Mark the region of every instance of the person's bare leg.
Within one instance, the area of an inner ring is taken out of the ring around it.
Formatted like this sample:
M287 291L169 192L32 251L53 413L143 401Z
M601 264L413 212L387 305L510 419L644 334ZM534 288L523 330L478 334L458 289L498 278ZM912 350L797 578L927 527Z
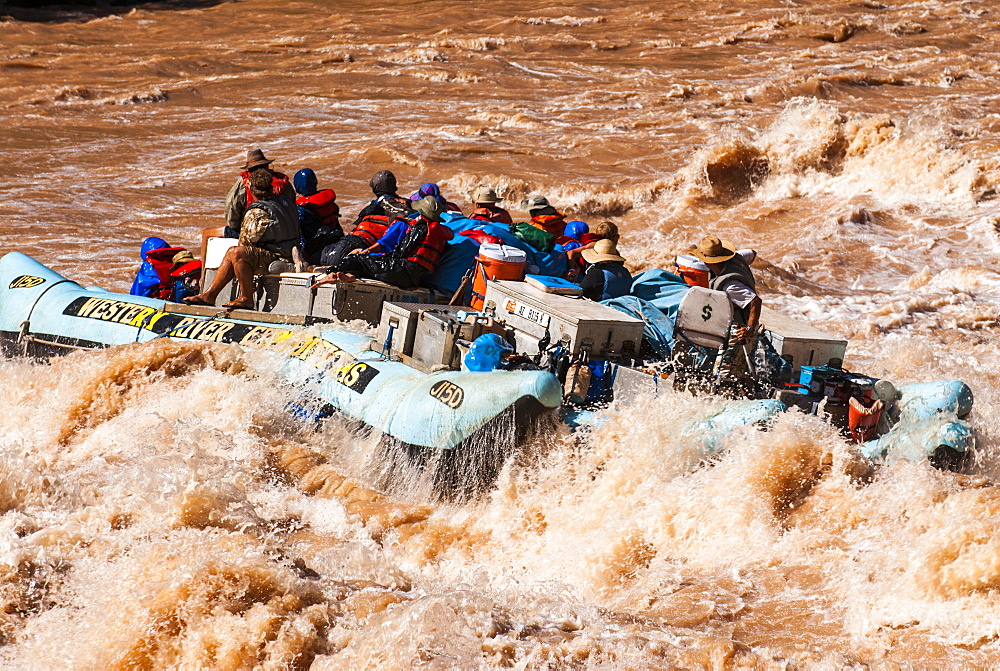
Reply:
M207 252L207 244L210 237L222 237L225 231L225 227L215 227L213 228L207 228L202 230L201 238L200 257L202 264L201 276L199 279L199 286L203 285L205 273L205 263Z
M232 256L232 263L239 288L239 295L235 301L252 305L254 300L254 276L253 269L242 246L231 248Z
M326 284L335 284L339 281L338 279L339 273L335 272L330 272L325 274L317 279L316 278L315 282L309 287L313 289Z
M232 280L235 275L234 261L235 251L239 247L232 247L227 251L210 287L205 291L192 298L199 298L209 303L214 304L219 294L226 285Z

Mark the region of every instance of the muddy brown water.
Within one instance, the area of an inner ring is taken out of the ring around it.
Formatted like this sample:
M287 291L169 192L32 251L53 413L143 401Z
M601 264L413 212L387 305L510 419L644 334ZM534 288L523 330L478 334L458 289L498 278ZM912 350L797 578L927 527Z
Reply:
M533 441L482 500L460 504L434 503L420 481L381 489L374 441L333 422L313 433L282 411L292 392L277 387L266 359L224 347L168 343L73 355L48 365L1 360L0 664L12 668L286 667L307 668L839 668L992 667L1000 664L1000 514L997 401L1000 382L998 239L1000 7L984 1L494 3L426 2L367 3L248 0L96 9L0 7L0 137L5 168L0 185L0 252L19 250L84 284L127 292L144 236L194 247L200 228L222 224L223 199L247 148L259 145L287 174L311 166L350 216L368 201L367 181L377 169L392 168L406 194L429 180L468 211L468 193L480 182L496 186L515 214L524 195L538 190L575 219L617 221L632 270L662 266L710 232L759 251L756 270L767 305L850 339L848 367L899 382L959 378L976 393L977 459L962 473L938 472L924 463L887 465L866 479L850 445L816 418L789 413L769 433L739 432L718 461L706 467L681 429L721 403L679 395L605 411L611 421L580 440L560 431Z

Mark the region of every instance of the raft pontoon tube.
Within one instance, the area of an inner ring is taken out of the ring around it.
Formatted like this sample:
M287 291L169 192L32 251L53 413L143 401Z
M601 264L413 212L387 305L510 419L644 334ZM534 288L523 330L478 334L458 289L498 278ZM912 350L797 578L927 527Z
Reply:
M536 415L561 405L561 388L555 376L545 371L499 371L484 373L449 371L426 374L370 350L372 339L329 324L301 327L232 318L223 308L209 315L193 315L184 307L156 299L111 293L97 288L86 289L16 251L0 258L0 337L7 353L45 355L77 348L90 349L163 338L234 344L267 351L281 358L281 376L351 418L410 446L447 450L456 447L501 414L516 411L520 415Z

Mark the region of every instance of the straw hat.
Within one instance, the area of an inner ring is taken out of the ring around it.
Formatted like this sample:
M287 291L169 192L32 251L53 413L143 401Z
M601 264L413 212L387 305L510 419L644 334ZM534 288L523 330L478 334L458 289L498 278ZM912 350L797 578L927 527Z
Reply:
M273 160L267 160L261 149L256 148L247 151L246 156L246 162L243 169L248 171L261 166L265 166L273 163Z
M476 204L485 203L496 203L501 201L502 199L498 197L494 189L488 186L480 185L473 190L471 197L471 201Z
M171 262L174 264L187 263L195 260L195 259L191 251L187 250L182 251L178 252L172 257Z
M605 239L597 242L594 247L583 250L582 255L586 262L592 264L609 261L618 262L625 262L624 258L618 254L617 248L614 242L610 240Z
M433 196L429 196L413 202L413 208L419 213L426 218L435 221L440 221L442 213L446 210L442 202Z
M706 263L722 263L732 258L736 255L737 251L734 245L728 241L722 240L715 236L706 236L692 253Z

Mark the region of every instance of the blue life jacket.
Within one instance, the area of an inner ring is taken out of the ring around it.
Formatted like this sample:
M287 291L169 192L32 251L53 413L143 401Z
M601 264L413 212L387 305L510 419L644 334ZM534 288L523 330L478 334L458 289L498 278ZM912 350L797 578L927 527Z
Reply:
M601 270L604 276L604 285L601 298L602 301L620 297L630 293L632 285L632 277L625 267L619 263L605 263L601 264L597 264L597 268Z

